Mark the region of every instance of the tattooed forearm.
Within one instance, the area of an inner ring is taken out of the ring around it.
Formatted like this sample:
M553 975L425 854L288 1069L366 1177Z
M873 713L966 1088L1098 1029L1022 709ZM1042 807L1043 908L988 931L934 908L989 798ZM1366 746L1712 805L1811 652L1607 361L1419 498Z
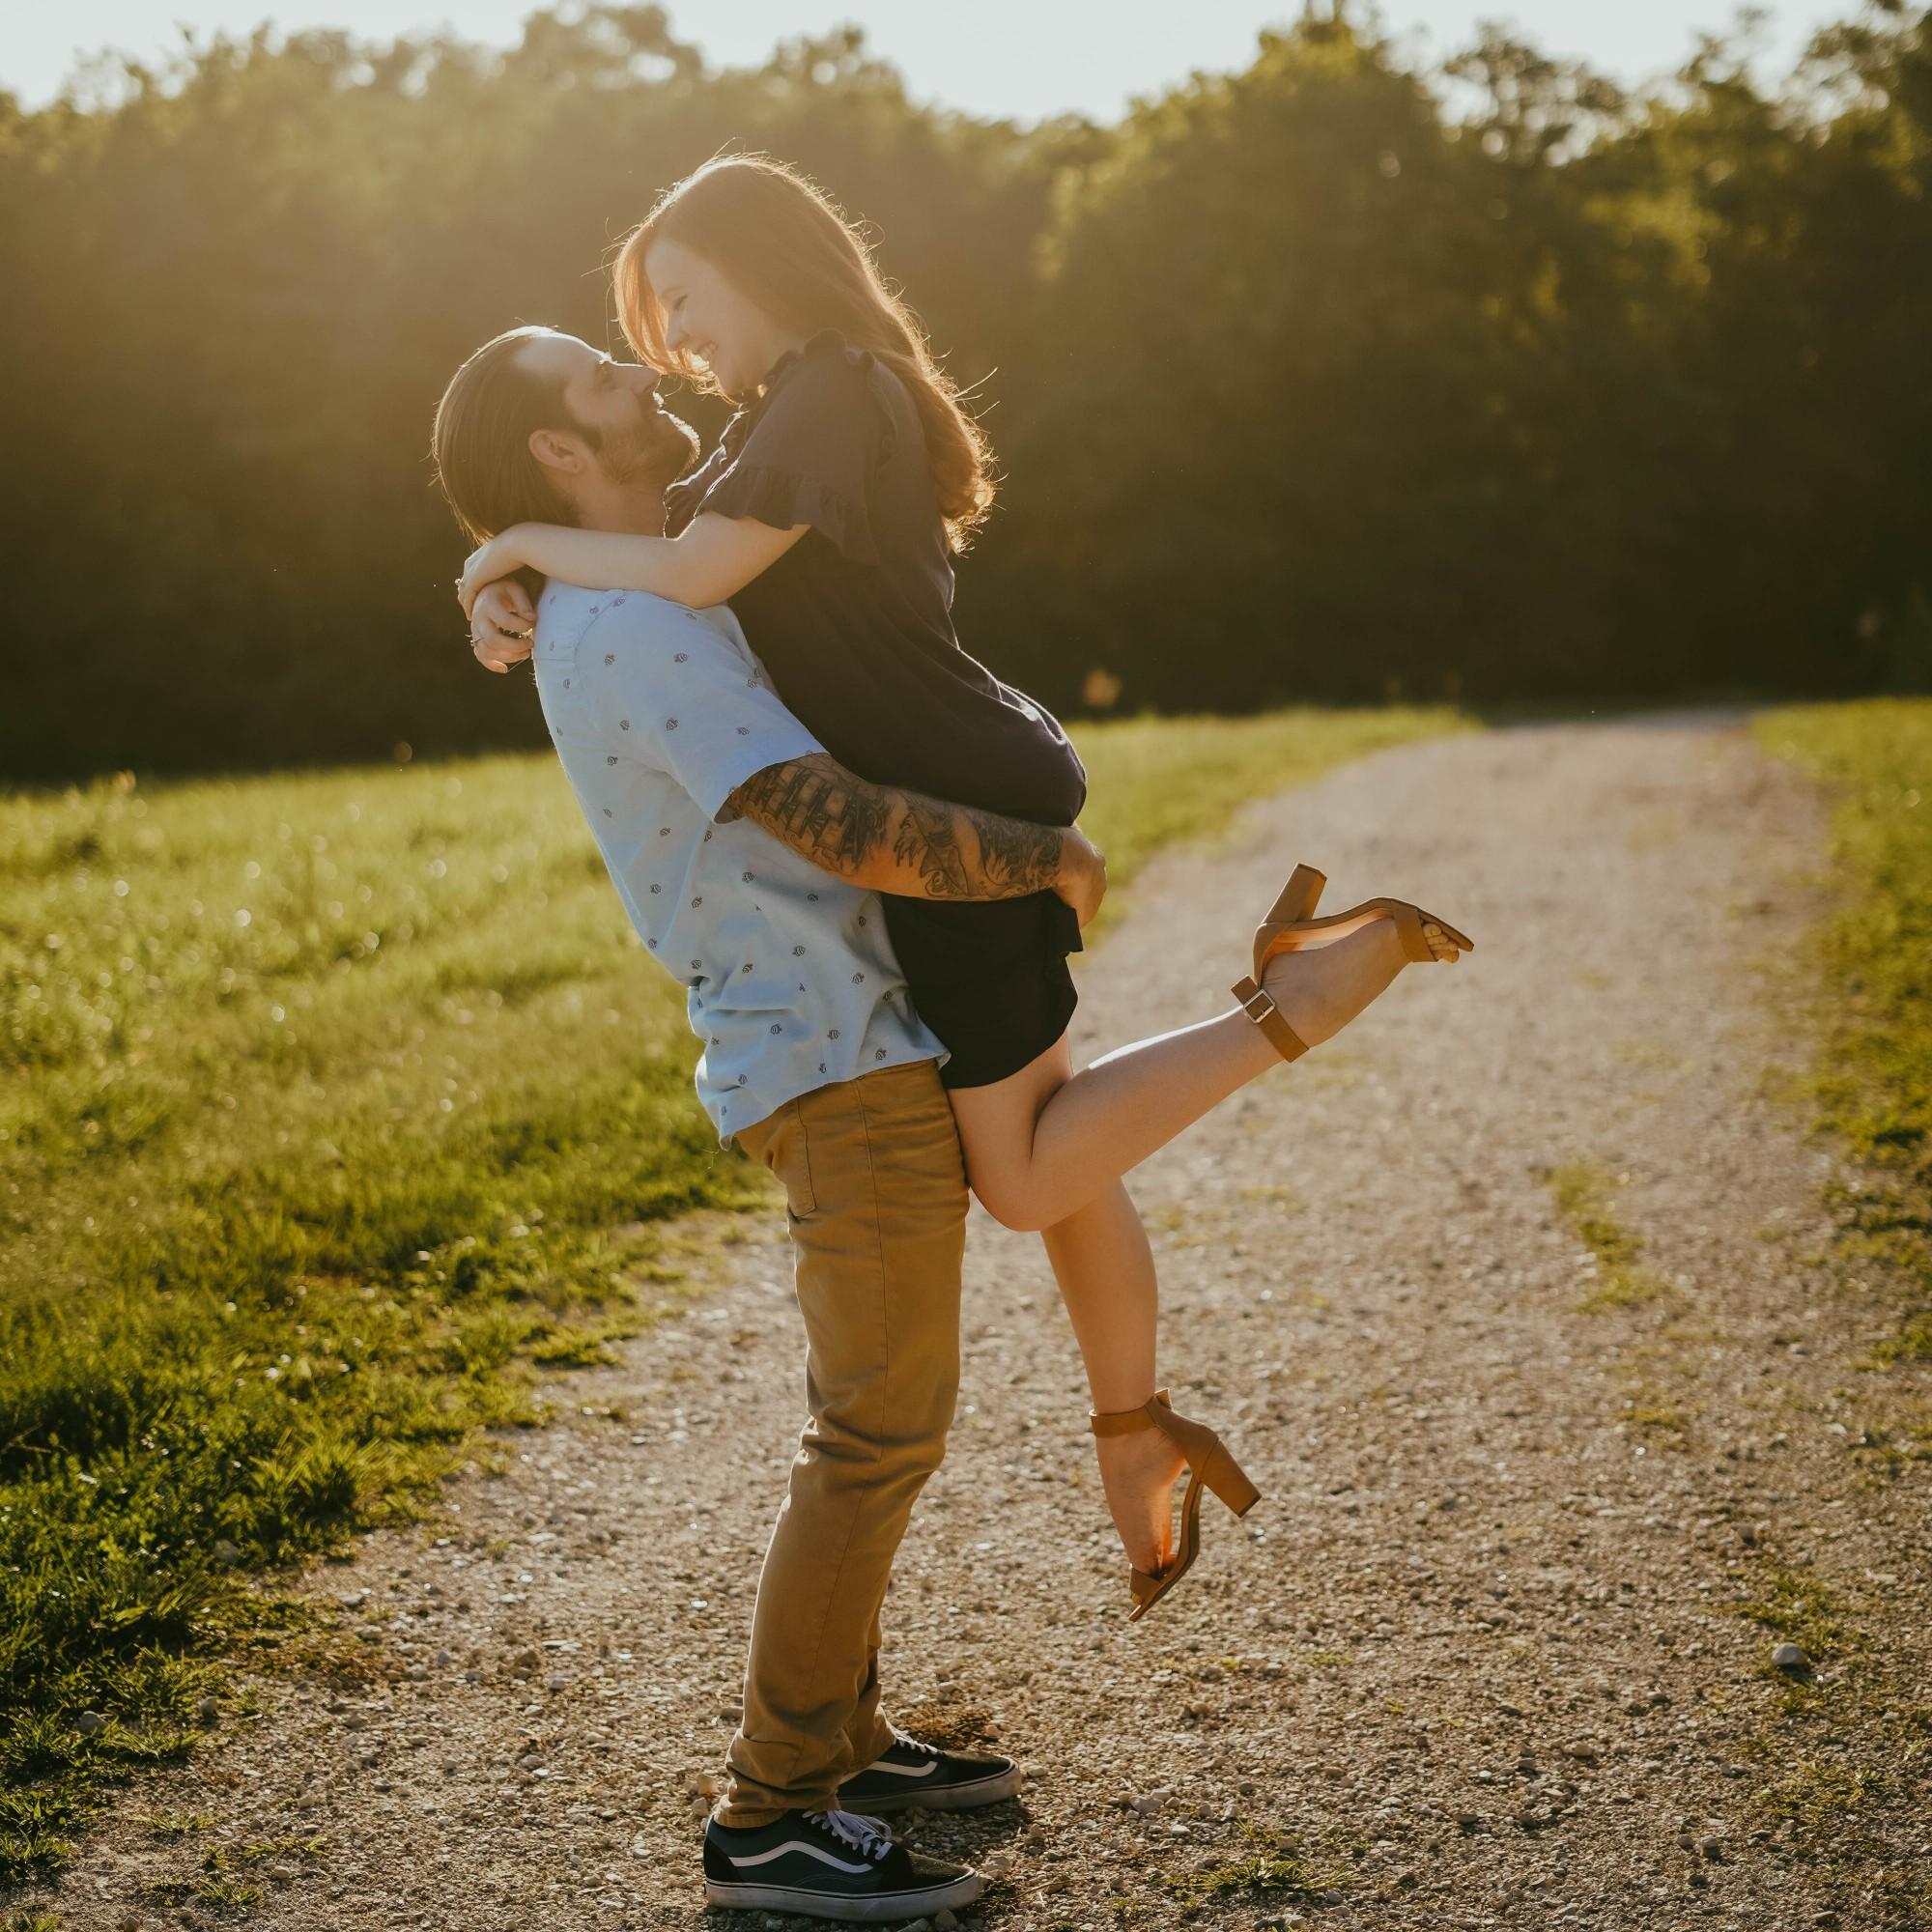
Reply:
M963 814L978 833L981 868L987 878L1009 883L1015 895L1051 889L1059 873L1063 855L1063 840L1057 829L970 810Z
M776 838L824 869L848 876L858 872L884 844L890 812L887 801L875 788L864 785L828 754L822 753L765 768L735 789L728 801Z
M735 789L728 802L779 840L827 871L900 895L963 900L1006 899L1054 888L1063 863L1063 834L1058 830L940 801L905 789L864 781L824 753L765 768Z
M915 869L928 896L957 898L976 896L968 891L968 871L959 848L955 809L914 794L902 794L908 807L897 825L894 842L895 858Z

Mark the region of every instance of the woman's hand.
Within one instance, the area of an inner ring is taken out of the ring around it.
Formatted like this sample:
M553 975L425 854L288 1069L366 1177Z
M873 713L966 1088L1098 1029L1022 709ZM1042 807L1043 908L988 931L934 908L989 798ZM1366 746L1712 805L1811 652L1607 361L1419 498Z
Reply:
M487 583L476 598L470 616L470 640L473 655L485 668L500 673L529 657L533 648L534 610L523 584L513 577Z
M1075 827L1064 831L1060 872L1052 890L1074 909L1079 927L1085 929L1096 913L1107 890L1106 864L1103 854Z
M507 577L527 561L517 547L518 526L513 526L487 541L469 555L457 585L458 597L467 618L473 619L475 602L486 585Z

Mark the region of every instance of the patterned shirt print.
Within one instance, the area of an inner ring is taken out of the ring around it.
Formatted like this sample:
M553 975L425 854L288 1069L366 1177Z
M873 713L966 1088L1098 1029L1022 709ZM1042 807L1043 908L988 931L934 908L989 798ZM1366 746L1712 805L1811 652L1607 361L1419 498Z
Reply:
M540 599L532 664L550 735L641 944L687 987L689 1024L705 1046L695 1072L697 1095L727 1148L734 1133L806 1092L886 1065L949 1056L914 1012L876 895L819 869L725 807L730 792L762 768L824 749L777 697L728 608L696 611L640 592L590 590L552 582Z

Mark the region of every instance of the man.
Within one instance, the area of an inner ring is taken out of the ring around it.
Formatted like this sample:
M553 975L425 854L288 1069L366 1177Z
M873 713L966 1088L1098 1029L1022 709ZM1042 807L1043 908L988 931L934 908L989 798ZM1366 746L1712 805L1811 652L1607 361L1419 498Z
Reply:
M895 1844L875 1814L915 1802L946 1809L993 1803L1019 1788L1011 1760L941 1751L899 1734L881 1712L878 1660L881 1598L916 1495L941 1460L957 1392L960 1277L967 1192L957 1136L936 1067L945 1051L912 1009L874 894L995 899L1052 888L1089 920L1104 889L1104 862L1077 831L1030 825L861 781L832 759L772 692L730 612L551 582L536 605L533 645L512 638L481 658L495 669L529 654L553 741L643 945L688 986L690 1023L705 1043L696 1087L722 1139L768 1164L784 1184L807 1342L808 1420L761 1572L727 1789L707 1825L703 1858L708 1902L855 1919L913 1918L979 1896L980 1874ZM696 437L660 405L654 375L547 328L498 336L465 362L440 403L433 444L439 479L473 541L526 518L660 535L664 491L695 459Z

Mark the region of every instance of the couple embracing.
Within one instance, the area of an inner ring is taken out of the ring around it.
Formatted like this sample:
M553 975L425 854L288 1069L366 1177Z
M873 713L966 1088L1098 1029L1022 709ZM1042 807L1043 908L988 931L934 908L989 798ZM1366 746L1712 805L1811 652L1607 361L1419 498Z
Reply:
M1176 1584L1193 1558L1204 1488L1241 1514L1259 1493L1210 1427L1176 1414L1157 1379L1155 1266L1122 1176L1242 1085L1340 1031L1412 961L1454 960L1471 942L1409 903L1385 897L1318 920L1321 873L1299 866L1262 923L1235 1008L1072 1069L1065 1029L1077 999L1066 962L1105 891L1104 859L1076 828L1086 773L1056 719L965 652L952 628L952 563L992 505L991 453L908 309L828 196L777 161L719 158L671 188L621 245L613 280L630 363L548 327L516 328L471 355L438 408L433 450L441 486L476 548L459 585L477 659L495 671L530 657L547 728L643 946L687 986L699 1098L722 1140L770 1166L783 1185L805 1331L808 1416L757 1584L740 1723L702 1850L709 1902L858 1920L913 1918L977 1897L980 1875L895 1843L881 1815L912 1804L956 1809L1011 1796L1020 1776L1011 1760L939 1750L898 1732L881 1704L880 1605L917 1493L941 1461L958 1386L961 1264L969 1191L1005 1225L1040 1233L1084 1358L1105 1499L1127 1556L1134 1619ZM674 377L738 407L708 459L659 392ZM1189 1474L1177 1548L1172 1492ZM545 580L533 606L515 572Z

